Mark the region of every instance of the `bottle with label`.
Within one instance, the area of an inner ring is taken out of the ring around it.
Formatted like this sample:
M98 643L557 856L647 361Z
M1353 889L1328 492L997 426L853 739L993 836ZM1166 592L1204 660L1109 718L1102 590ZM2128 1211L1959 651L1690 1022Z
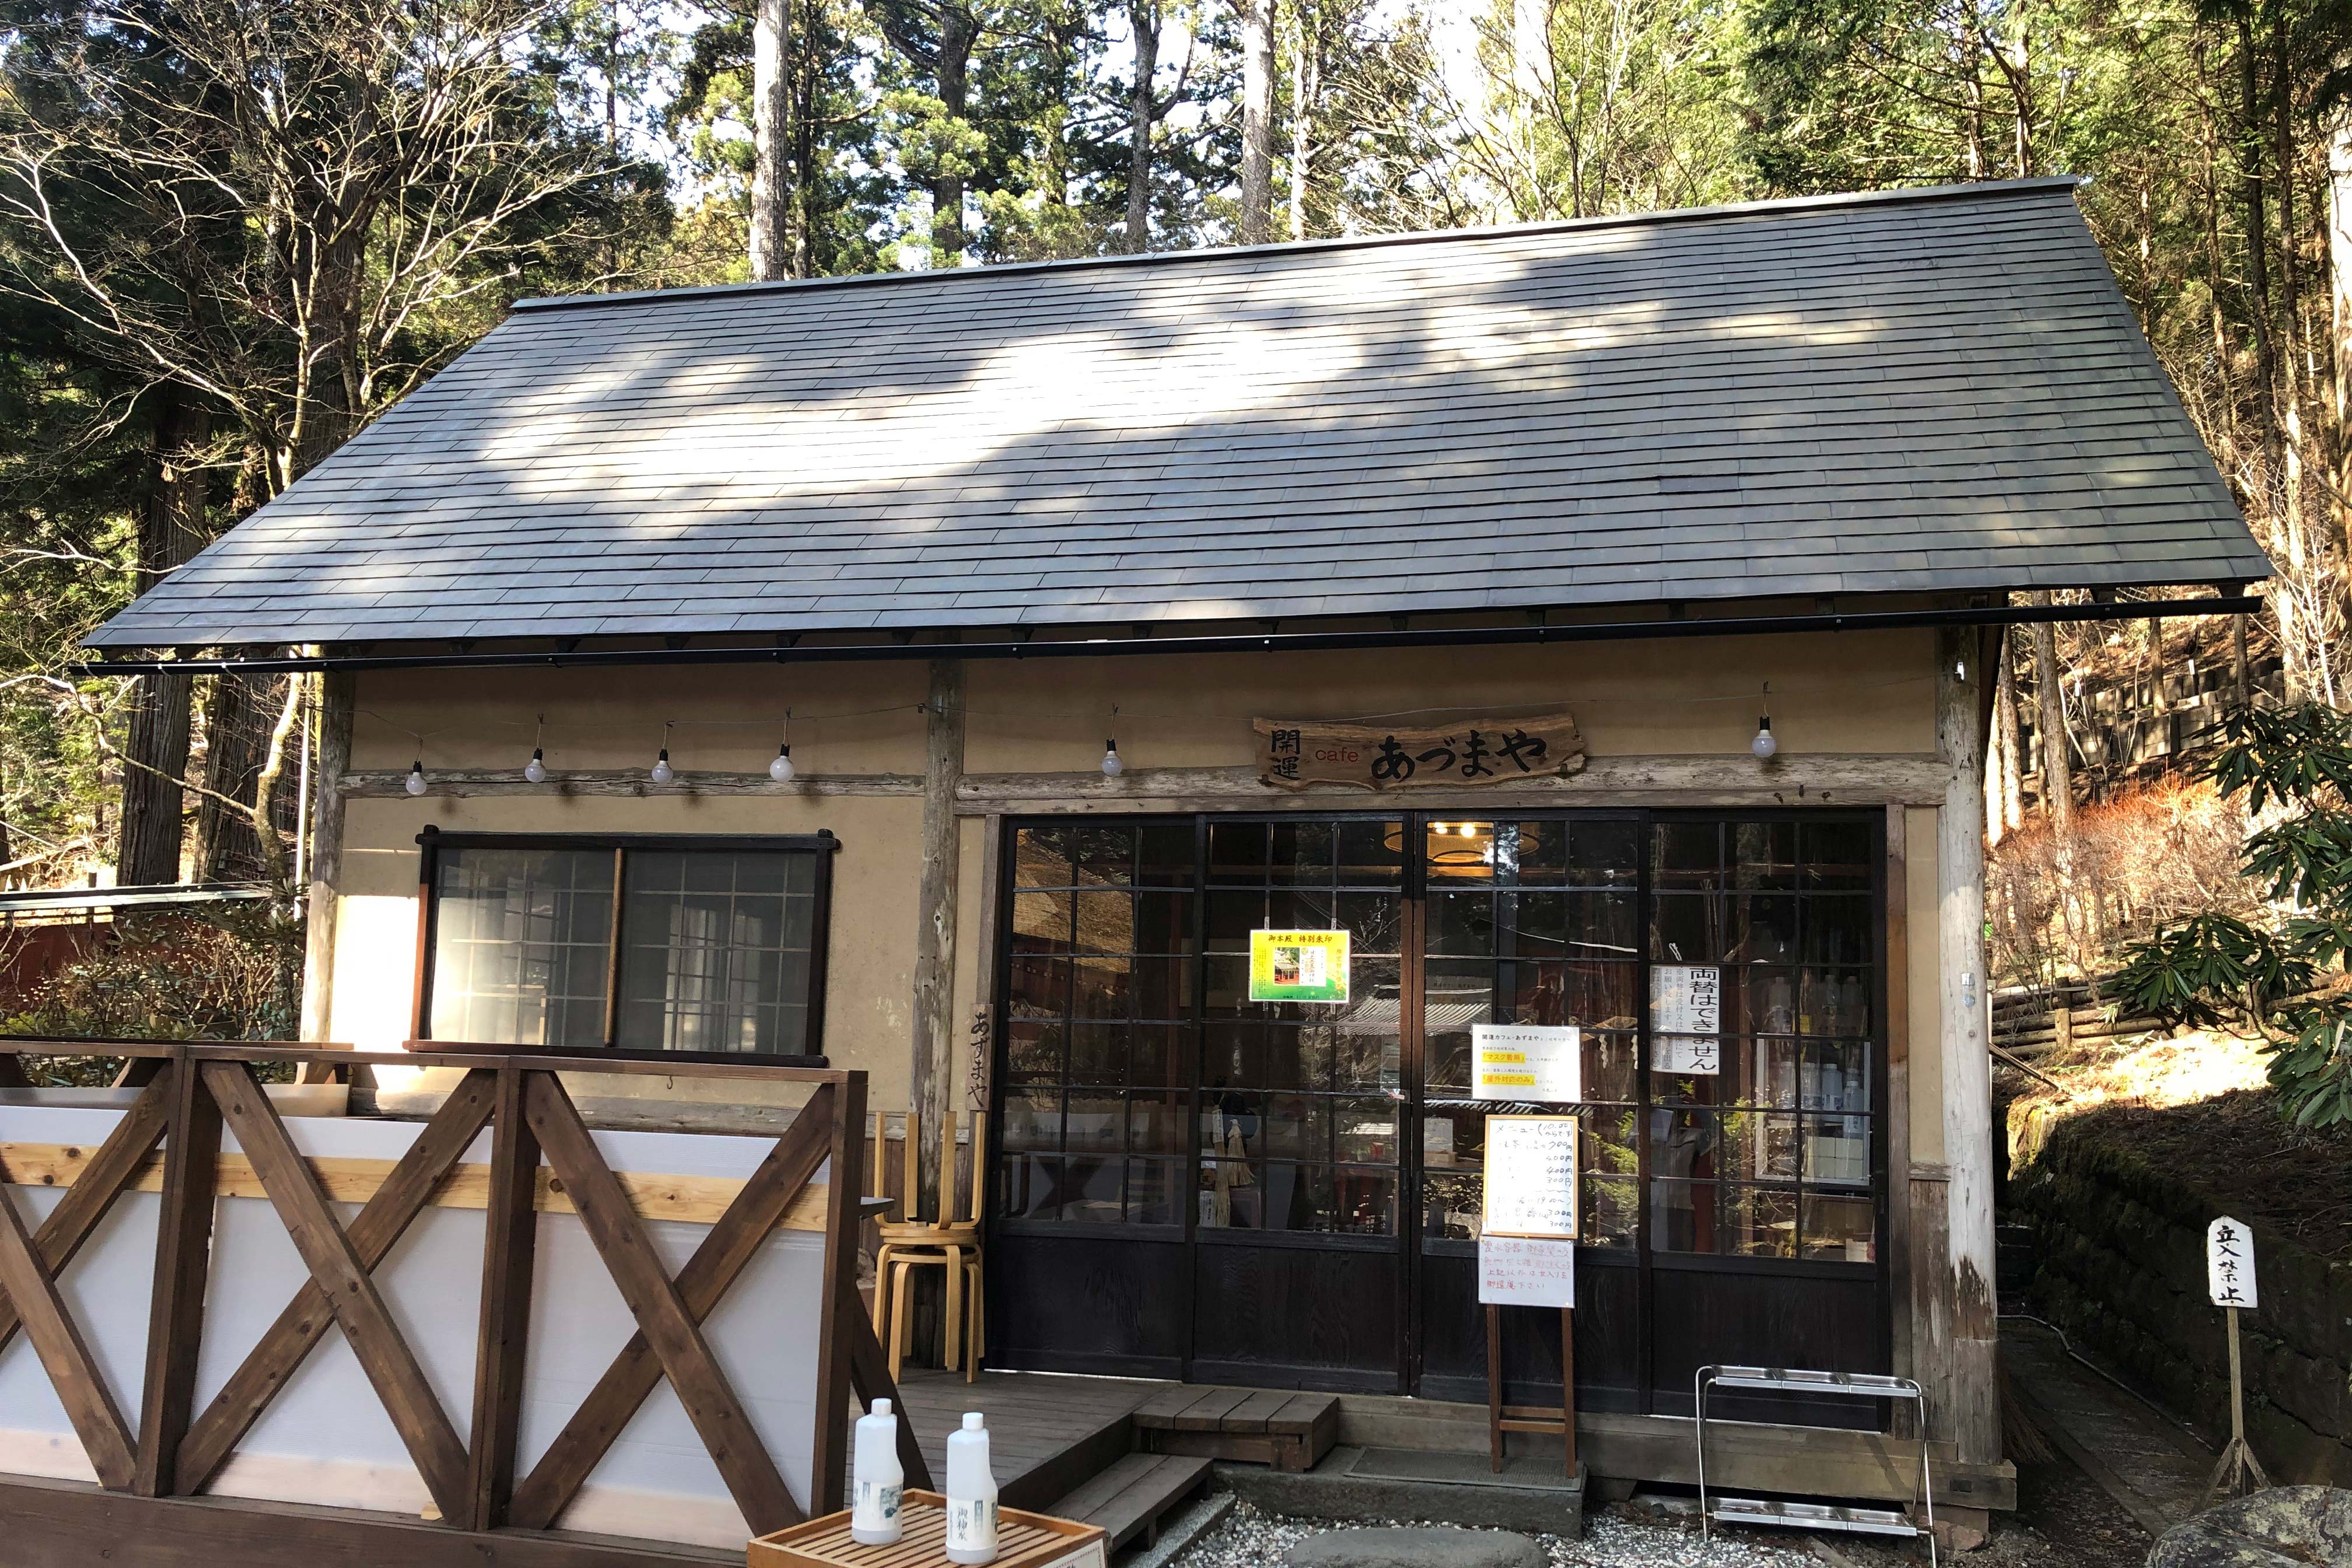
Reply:
M990 1441L982 1413L965 1413L961 1429L950 1434L947 1443L946 1480L946 1555L952 1563L971 1565L991 1563L998 1554L998 1486L992 1476L990 1460Z
M854 1541L864 1545L887 1545L898 1542L902 1531L903 1469L898 1452L898 1422L889 1399L877 1399L856 1425L853 1462L853 1502L851 1534Z

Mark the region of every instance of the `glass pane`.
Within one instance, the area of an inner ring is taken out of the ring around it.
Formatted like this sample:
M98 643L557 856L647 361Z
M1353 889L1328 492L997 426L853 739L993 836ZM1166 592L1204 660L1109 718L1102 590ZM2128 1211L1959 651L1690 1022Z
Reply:
M1268 1100L1262 1143L1253 1145L1250 1151L1288 1160L1324 1161L1330 1158L1331 1134L1331 1103L1325 1099L1296 1094L1276 1094Z
M1068 1222L1117 1223L1123 1218L1121 1196L1125 1162L1119 1159L1073 1155L1065 1163L1059 1194L1061 1218Z
M1076 887L1126 886L1132 882L1136 847L1136 829L1126 827L1107 827L1090 825L1067 828L1074 862L1075 881Z
M1123 1097L1074 1090L1069 1093L1065 1121L1064 1148L1072 1154L1108 1155L1123 1152L1127 1142Z
M1831 1195L1807 1193L1803 1206L1803 1254L1807 1258L1866 1263L1874 1261L1874 1214L1872 1200L1866 1196Z
M1350 820L1340 823L1338 831L1338 877L1340 886L1391 886L1402 880L1403 865L1402 823L1398 821Z
M1000 1163L1002 1188L998 1212L1011 1218L1057 1218L1061 1162L1057 1157L1010 1156Z
M1262 823L1212 821L1209 826L1209 878L1213 883L1238 882L1264 886L1268 860L1268 826Z
M1385 1097L1349 1097L1336 1101L1332 1108L1335 1156L1340 1163L1363 1165L1391 1165L1399 1160L1397 1102Z
M1016 838L1015 859L1015 883L1021 888L1067 888L1075 884L1069 836L1072 828L1063 824L1020 828Z
M1870 1119L1859 1116L1803 1117L1803 1174L1808 1189L1867 1190L1871 1176Z
M1278 822L1270 827L1270 864L1268 879L1273 883L1328 887L1333 885L1336 846L1336 828L1328 822Z
M1636 1227L1638 1221L1637 1184L1633 1180L1588 1176L1583 1183L1580 1240L1584 1245L1631 1247L1637 1246Z
M1130 1160L1127 1165L1126 1217L1130 1224L1179 1225L1183 1220L1179 1205L1183 1165L1173 1162Z
M1191 887L1194 881L1196 844L1193 826L1188 821L1170 826L1147 826L1139 829L1139 882L1145 885Z
M778 1053L797 1045L796 1029L809 998L813 935L807 921L793 919L788 906L806 901L785 894L785 862L809 851L633 851L625 857L618 1045L637 1049Z
M431 1030L436 1039L499 1045L595 1047L604 1044L611 951L614 858L609 850L528 850L446 847L437 856Z
M1019 892L1013 898L1013 945L1015 952L1060 953L1069 952L1072 941L1073 896L1068 891Z
M1264 1194L1260 1169L1243 1160L1203 1160L1199 1165L1197 1225L1202 1228L1263 1228Z
M1008 1016L1013 1018L1062 1018L1069 1012L1070 963L1067 959L1024 956L1012 960L1007 1001Z
M1057 1023L1014 1022L1008 1024L1006 1033L1006 1065L1009 1077L1017 1079L1061 1079L1063 1073L1066 1026Z
M1133 896L1122 891L1081 890L1074 895L1076 909L1076 951L1085 954L1113 953L1122 954L1137 952L1135 904Z
M1807 963L1855 964L1874 963L1876 958L1873 929L1873 900L1866 894L1825 894L1806 899L1802 958Z
M1183 1129L1189 1108L1189 1094L1180 1089L1163 1089L1155 1093L1133 1095L1129 1100L1128 1121L1129 1152L1139 1154L1180 1154L1183 1152Z
M1653 885L1658 889L1714 889L1721 888L1721 825L1714 822L1664 822L1655 826L1653 848Z
M1650 1205L1651 1245L1659 1251L1748 1257L1795 1257L1797 1194L1793 1190L1719 1185L1711 1182L1653 1182Z
M1003 1143L1005 1151L1054 1151L1060 1147L1061 1090L1051 1088L1017 1089L1008 1088L1003 1094Z
M1066 1080L1076 1084L1100 1085L1122 1084L1128 1081L1129 1026L1120 1021L1078 1020L1069 1026L1070 1048Z
M1804 823L1800 828L1800 844L1803 873L1801 886L1807 889L1870 890L1874 883L1874 845L1870 826L1860 822Z

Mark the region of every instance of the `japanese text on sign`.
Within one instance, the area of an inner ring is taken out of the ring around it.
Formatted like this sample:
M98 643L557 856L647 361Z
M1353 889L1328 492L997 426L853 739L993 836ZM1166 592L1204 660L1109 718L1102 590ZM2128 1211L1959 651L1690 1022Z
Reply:
M1575 1241L1508 1237L1488 1234L1478 1241L1480 1304L1571 1309L1575 1303Z
M1571 1116L1496 1116L1486 1118L1482 1234L1572 1239L1578 1229L1577 1178L1578 1120Z
M1346 1003L1349 996L1350 933L1347 931L1290 931L1259 930L1251 931L1248 1000L1255 1002Z
M2207 1238L2209 1289L2213 1305L2251 1310L2259 1304L2251 1233L2242 1222L2223 1216L2210 1223Z
M1720 1075L1721 969L1712 965L1654 964L1652 968L1652 1017L1654 1071L1706 1076Z
M1473 1065L1472 1095L1473 1100L1568 1104L1580 1101L1581 1038L1579 1027L1477 1023L1473 1025Z
M1571 714L1557 712L1526 717L1474 720L1444 730L1392 730L1345 723L1256 720L1259 772L1264 782L1280 788L1337 784L1377 790L1437 785L1477 785L1576 773L1584 763L1583 740Z

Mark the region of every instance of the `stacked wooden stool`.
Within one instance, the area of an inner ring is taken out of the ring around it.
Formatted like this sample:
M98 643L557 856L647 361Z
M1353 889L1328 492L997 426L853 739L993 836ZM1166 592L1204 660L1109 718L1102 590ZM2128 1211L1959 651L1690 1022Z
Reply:
M971 1117L971 1156L969 1205L958 1218L956 1171L959 1118L951 1107L942 1114L940 1215L927 1221L918 1215L918 1168L920 1131L916 1113L908 1112L904 1142L904 1191L898 1220L880 1223L881 1245L876 1259L873 1323L877 1339L887 1347L891 1377L896 1381L912 1340L911 1284L915 1270L936 1267L944 1270L946 1292L944 1365L950 1371L963 1369L968 1383L974 1380L984 1344L983 1321L984 1280L980 1239L986 1181L984 1114ZM884 1169L883 1117L876 1116L874 1169Z

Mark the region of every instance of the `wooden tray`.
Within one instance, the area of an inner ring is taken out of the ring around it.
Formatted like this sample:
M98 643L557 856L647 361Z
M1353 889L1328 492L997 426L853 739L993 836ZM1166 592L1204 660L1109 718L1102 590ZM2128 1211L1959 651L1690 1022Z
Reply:
M940 1494L910 1488L904 1492L901 1539L887 1546L856 1543L850 1533L850 1513L844 1510L751 1541L748 1546L747 1568L952 1568L945 1555L946 1502ZM1067 1563L1072 1568L1107 1568L1107 1532L1098 1526L1003 1508L999 1514L999 1553L989 1568L1043 1568Z

